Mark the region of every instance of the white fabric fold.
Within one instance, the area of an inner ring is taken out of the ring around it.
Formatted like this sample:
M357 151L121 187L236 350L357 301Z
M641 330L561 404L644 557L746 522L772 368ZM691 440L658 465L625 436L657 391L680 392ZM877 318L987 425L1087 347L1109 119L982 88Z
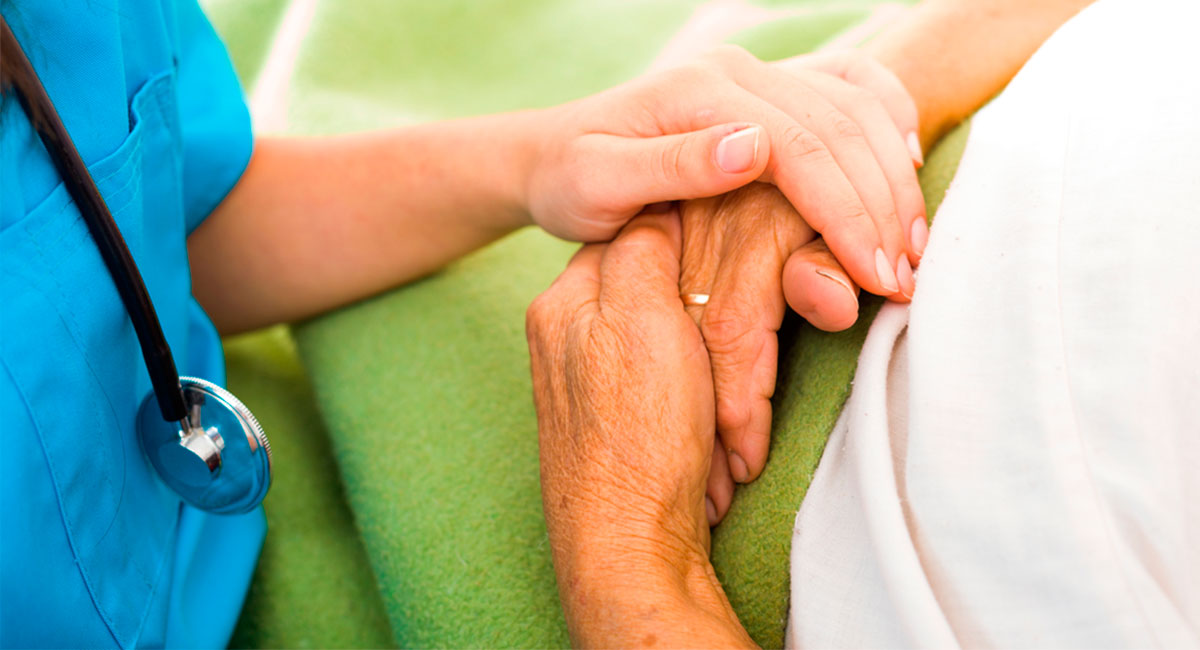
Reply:
M788 647L1200 647L1200 246L1200 2L1101 0L1064 26L1040 49L1003 94L976 116L959 171L938 214L911 307L887 304L873 324L860 357L855 384L795 522Z

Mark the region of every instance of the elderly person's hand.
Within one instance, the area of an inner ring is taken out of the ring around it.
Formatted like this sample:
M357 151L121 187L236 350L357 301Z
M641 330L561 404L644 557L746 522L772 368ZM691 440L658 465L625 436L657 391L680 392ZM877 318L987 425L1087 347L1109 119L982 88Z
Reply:
M732 499L734 483L756 479L765 464L770 440L771 401L775 385L778 349L776 335L784 315L785 302L818 328L835 331L847 328L856 321L858 286L812 227L806 205L799 210L776 187L756 183L726 195L682 203L684 245L682 263L681 293L710 294L708 304L687 307L699 325L710 355L715 386L718 441L708 490L710 523L715 525L725 514ZM914 102L893 74L869 57L852 51L800 56L773 65L806 79L815 73L831 75L855 87L855 102L845 108L870 135L872 149L881 161L893 161L912 148L920 155L920 145L912 135L918 127ZM918 264L927 235L924 203L913 165L883 164L891 193L886 208L899 221L909 248L893 265L899 289L888 297L907 302L914 290L912 268Z
M527 327L539 431L543 501L560 593L572 639L577 646L690 646L702 638L707 647L743 647L753 645L733 614L708 561L709 530L705 506L705 488L714 441L713 387L708 357L698 328L685 311L678 292L681 237L677 213L638 216L627 224L612 243L584 246L563 274L528 310Z

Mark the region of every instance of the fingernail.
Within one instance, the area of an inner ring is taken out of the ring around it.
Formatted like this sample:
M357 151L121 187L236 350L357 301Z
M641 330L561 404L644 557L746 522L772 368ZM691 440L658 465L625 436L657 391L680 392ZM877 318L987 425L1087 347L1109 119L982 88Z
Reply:
M757 159L761 129L756 126L742 129L724 137L719 143L716 149L716 158L718 166L726 173L739 174L754 168Z
M854 290L845 280L834 275L822 269L816 269L816 273L821 276L833 281L844 288L857 303L857 295Z
M747 465L737 452L729 449L728 454L729 465L732 478L739 483L746 483L749 479L749 475Z
M888 292L893 293L899 290L896 276L886 255L881 248L877 248L875 257L877 274L881 287Z
M911 231L911 244L914 251L918 256L923 256L928 239L929 231L926 221L926 217L923 215L914 220Z
M714 503L711 498L707 497L705 498L706 506L706 513L708 521L708 525L712 527L716 525L718 521L716 508Z
M914 131L908 134L906 138L906 142L913 160L917 167L923 166L924 162L922 148L917 133Z
M911 267L905 254L900 254L896 272L901 292L906 298L912 298L914 291L915 283Z

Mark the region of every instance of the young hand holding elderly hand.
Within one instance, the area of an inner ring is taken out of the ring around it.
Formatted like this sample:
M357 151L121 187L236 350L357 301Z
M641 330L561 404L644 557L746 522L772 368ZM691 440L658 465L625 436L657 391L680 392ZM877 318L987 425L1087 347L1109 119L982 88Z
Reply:
M901 293L895 270L902 256L915 263L910 226L924 209L912 167L920 160L915 107L897 79L883 67L852 52L799 58L766 65L738 47L724 46L693 65L649 75L602 94L554 109L548 132L559 135L545 145L530 178L527 202L534 221L556 235L582 241L605 241L645 205L661 201L716 196L756 179L775 184L815 230L822 233L851 275L862 287L885 296ZM728 164L739 173L721 172Z
M702 550L710 539L699 512L712 524L728 507L734 481L756 477L766 459L777 350L775 336L786 302L818 328L837 330L857 319L857 286L903 301L912 296L911 267L919 261L928 233L915 177L895 164L898 136L915 130L920 106L919 142L930 144L996 94L1046 37L1088 0L1016 3L927 0L905 22L877 37L868 48L904 81L857 55L804 56L780 67L822 70L874 95L887 114L871 109L870 128L839 130L845 136L862 136L876 157L878 168L835 156L838 166L858 183L873 179L855 202L826 204L851 214L860 204L867 215L892 213L864 242L882 248L884 258L872 277L867 245L854 250L853 225L864 221L826 222L787 181L752 185L725 195L682 203L682 249L667 246L671 215L632 222L630 230L655 224L664 236L639 238L660 241L658 255L668 254L668 267L654 266L641 245L654 278L639 285L623 275L638 276L636 264L602 264L588 295L603 296L605 286L639 287L649 295L637 302L599 300L579 308L556 284L529 314L534 384L542 446L543 498L568 625L577 643L601 645L750 646ZM605 337L581 337L574 322L593 319L595 311L605 312ZM680 295L709 294L707 304L685 307ZM627 256L623 232L604 256ZM706 348L708 367L695 361L697 330ZM718 433L711 458L698 454L712 432ZM680 254L679 287L662 280L673 275L675 253ZM701 506L699 481L706 475L710 506ZM681 326L680 312L689 313L699 328ZM811 200L829 202L831 195L812 188ZM603 384L586 382L589 376L609 377ZM562 440L587 441L585 446L562 444ZM895 285L887 283L890 268L895 268Z
M553 286L530 307L527 324L541 444L543 499L564 606L576 644L672 645L696 638L734 647L751 644L733 614L707 560L709 529L725 513L732 495L731 471L738 481L753 480L765 462L777 352L775 333L782 319L785 300L820 327L839 330L855 322L858 289L816 232L785 197L788 187L757 183L722 196L686 202L661 214L643 214L624 227L612 243L584 246ZM889 255L876 243L897 240L896 270L875 268L869 280L877 290L905 301L912 293L911 264L917 263L923 242L924 206L902 128L916 129L916 111L898 81L875 63L850 53L787 61L777 67L815 86L835 85L821 67L834 70L840 83L856 80L846 113L858 115L862 125L834 130L842 140L829 156L841 175L854 169L856 207L825 222L825 233L849 248L847 260L863 252L863 240L877 248L875 258ZM708 304L686 306L681 294L711 295ZM634 629L658 629L656 639L635 638ZM647 622L647 626L628 627L630 617ZM874 156L868 163L847 150ZM864 87L877 87L885 100Z

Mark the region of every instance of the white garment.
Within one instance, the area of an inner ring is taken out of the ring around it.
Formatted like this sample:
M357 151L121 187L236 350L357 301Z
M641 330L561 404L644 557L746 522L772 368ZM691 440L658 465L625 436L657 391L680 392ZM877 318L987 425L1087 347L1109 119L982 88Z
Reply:
M862 352L853 389L798 515L793 539L788 647L1200 647L1200 18L1200 3L1159 0L1102 0L1065 25L1043 46L1001 96L977 115L956 177L937 217L911 308L888 304L874 322Z

